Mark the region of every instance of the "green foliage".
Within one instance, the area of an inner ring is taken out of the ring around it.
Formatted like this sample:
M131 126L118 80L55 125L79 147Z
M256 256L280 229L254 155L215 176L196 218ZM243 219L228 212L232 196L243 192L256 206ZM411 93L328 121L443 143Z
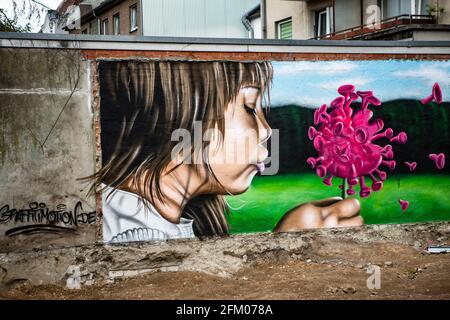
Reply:
M433 5L427 4L425 9L428 15L436 15L438 13L443 13L445 11L443 7L440 7L436 5Z

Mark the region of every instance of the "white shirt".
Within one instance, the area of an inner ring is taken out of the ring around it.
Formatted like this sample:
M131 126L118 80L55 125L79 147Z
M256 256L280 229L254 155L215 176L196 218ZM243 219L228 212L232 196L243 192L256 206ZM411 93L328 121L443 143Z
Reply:
M104 242L111 242L115 243L137 241L161 241L169 239L182 238L195 238L192 226L193 220L184 218L180 218L180 223L176 224L169 221L162 217L152 205L143 198L140 202L138 195L132 193L102 185L104 189L102 193L103 219L103 238Z

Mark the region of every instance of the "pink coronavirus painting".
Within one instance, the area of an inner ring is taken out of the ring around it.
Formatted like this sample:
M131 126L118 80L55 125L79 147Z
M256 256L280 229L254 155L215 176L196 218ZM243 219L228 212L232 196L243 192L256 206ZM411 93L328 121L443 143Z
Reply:
M316 110L314 114L314 126L309 127L308 134L309 139L313 141L314 148L318 153L318 157L308 157L307 162L316 172L326 185L331 186L333 177L343 178L343 183L340 187L343 195L355 195L354 187L359 183L360 187L359 196L368 197L372 191L378 191L382 189L383 183L387 178L387 173L379 168L384 166L391 171L395 169L394 150L391 144L379 145L384 142L403 144L407 142L407 134L403 131L394 136L394 131L391 127L384 129L384 121L380 119L372 119L374 113L369 107L381 107L381 101L370 91L355 91L355 86L347 84L338 88L339 96L330 103L329 107L325 104ZM361 98L361 105L359 109L354 109L351 103ZM370 187L366 180L368 176L373 181ZM346 191L346 182L349 186Z

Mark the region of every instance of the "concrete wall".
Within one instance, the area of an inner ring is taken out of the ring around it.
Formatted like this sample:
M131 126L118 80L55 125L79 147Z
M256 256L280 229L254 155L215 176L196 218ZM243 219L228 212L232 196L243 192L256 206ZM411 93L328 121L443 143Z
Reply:
M285 45L281 42L258 42L240 43L236 40L223 43L213 43L203 40L194 43L190 40L180 39L163 42L159 39L142 39L137 43L134 38L121 37L121 41L108 42L108 38L82 38L89 41L83 41L71 35L65 40L51 35L8 35L12 38L0 37L0 233L0 252L13 252L35 248L67 246L96 243L102 239L98 229L102 227L100 215L101 202L92 195L87 195L89 184L81 182L79 178L91 175L101 162L99 115L98 86L95 73L98 60L123 59L217 60L246 61L262 60L273 61L288 61L401 59L420 60L435 59L449 61L448 44L425 45L396 43L379 45L359 42L357 46L343 42L338 46L324 42L296 42L291 45ZM61 221L55 222L55 217L59 217ZM77 223L72 220L75 214Z
M450 41L450 34L449 32L441 31L433 31L421 30L417 30L413 32L413 40L420 41L428 41L432 40L441 41Z
M31 246L46 246L54 244L71 246L95 241L95 198L87 195L86 185L76 180L94 173L95 160L93 126L93 111L90 105L90 90L89 63L81 60L81 52L76 50L26 49L13 49L1 48L0 53L0 179L0 250L14 250ZM63 221L55 222L55 215L59 216ZM72 219L75 215L79 220L77 224Z

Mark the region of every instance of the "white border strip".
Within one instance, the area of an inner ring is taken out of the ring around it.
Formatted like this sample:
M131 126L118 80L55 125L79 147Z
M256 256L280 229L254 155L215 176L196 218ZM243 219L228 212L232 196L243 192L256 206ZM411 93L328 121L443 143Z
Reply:
M450 54L450 47L446 46L376 46L376 44L369 46L348 46L344 45L340 46L335 45L331 46L323 45L318 46L312 45L272 45L250 44L208 44L194 43L190 44L182 43L157 43L147 42L81 41L32 40L30 39L0 39L0 47L9 48L44 48L67 49L106 50L152 51L211 52L255 52L278 53L325 53L348 54Z

